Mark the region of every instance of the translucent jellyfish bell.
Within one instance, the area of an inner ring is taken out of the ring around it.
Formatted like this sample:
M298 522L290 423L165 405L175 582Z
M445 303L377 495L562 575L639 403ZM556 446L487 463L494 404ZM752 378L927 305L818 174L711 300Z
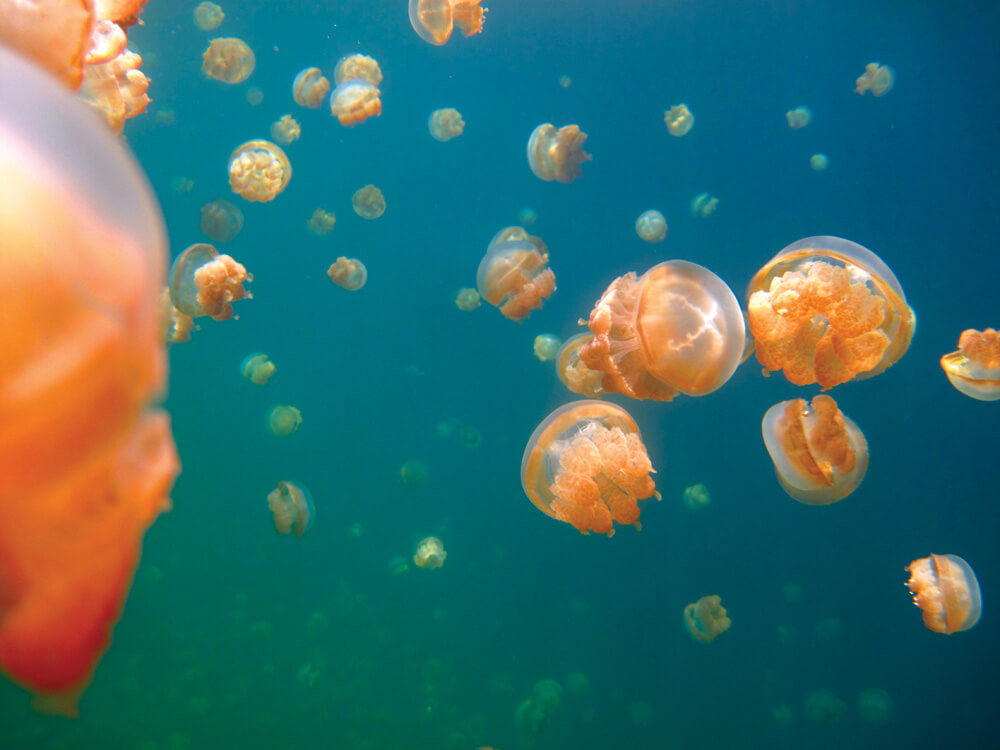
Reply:
M222 243L231 241L241 230L244 222L243 214L235 205L228 201L219 199L205 204L201 210L201 217L200 228L202 232L214 241Z
M721 598L717 595L709 595L701 598L696 602L687 605L684 610L684 617L685 625L690 635L695 639L703 643L709 643L722 633L726 632L731 627L731 620L727 615L727 611L721 604Z
M641 214L636 221L635 226L636 232L640 238L649 243L657 243L664 240L668 229L666 220L662 213L657 210L650 209Z
M943 356L940 361L942 367L948 379L955 388L965 395L977 400L990 401L1000 399L1000 335L995 329L987 328L980 332L970 328L961 334L957 350Z
M536 127L529 139L527 147L527 159L532 172L537 177L545 181L557 181L561 183L569 183L582 176L581 164L591 160L593 156L583 150L583 145L587 138L587 134L581 131L578 125L567 125L557 129L551 123L545 123Z
M270 130L271 135L274 140L284 145L288 145L298 139L301 135L301 125L289 113L281 117L278 121L272 123Z
M907 568L911 575L906 584L913 596L914 604L922 609L924 623L927 628L937 633L950 634L970 629L977 623L980 617L982 605L980 589L977 579L971 567L964 559L952 554L938 555L932 554L928 557L914 560Z
M218 5L214 3L206 1L199 4L193 12L193 16L195 24L200 30L207 31L213 30L220 26L224 19L225 15L222 8Z
M301 538L312 525L315 517L315 508L311 494L305 487L300 484L288 481L280 481L277 487L267 497L268 506L272 513L276 532L285 535L294 532L296 537Z
M347 80L360 78L367 81L376 87L381 83L383 76L378 62L372 57L360 54L354 54L343 58L337 63L334 74L335 83L339 84Z
M447 553L443 546L441 540L435 537L427 537L419 542L415 553L413 557L414 562L418 567L426 569L436 569L442 567L447 556Z
M431 136L442 143L460 136L464 131L465 124L459 111L453 108L437 109L429 116L428 125Z
M588 332L578 334L565 341L557 354L556 363L557 375L569 390L592 399L599 398L603 392L602 382L603 372L591 369L581 360L579 353L582 348L593 340L593 334Z
M491 244L480 264L477 273L477 289L482 298L499 309L504 316L511 320L520 321L526 318L532 311L541 307L543 303L555 290L555 275L548 266L548 255L528 240L511 240Z
M868 90L876 97L880 97L886 94L893 88L895 77L894 71L888 66L873 62L867 64L865 71L856 81L856 93L863 96Z
M376 219L382 216L386 209L386 203L383 192L375 185L369 184L354 193L352 197L352 206L356 214L362 218L370 220Z
M458 26L464 36L469 37L482 31L484 16L488 9L479 7L482 0L409 0L409 16L412 27L423 40L433 45L438 46L445 44L450 37L455 26Z
M321 70L315 67L308 67L299 72L293 82L293 97L295 102L301 106L315 109L320 107L330 88L329 80L324 77Z
M248 79L255 69L255 55L247 44L238 38L218 38L211 41L209 46L204 53L202 70L205 76L228 84L238 84Z
M665 112L664 120L669 132L672 136L679 137L686 135L691 129L694 123L694 116L684 103L673 106Z
M220 255L212 245L200 243L189 247L177 257L171 267L169 275L171 297L176 308L192 318L209 316L218 321L228 320L233 317L232 302L251 296L242 284L252 281L253 276L229 255Z
M365 266L360 260L348 258L341 256L327 269L327 274L332 282L349 291L355 291L363 287L367 280L367 270Z
M252 202L267 202L272 200L286 188L292 174L292 168L284 151L277 145L268 141L259 139L246 142L237 147L231 154L228 169L230 186L233 192Z
M380 116L382 109L379 89L368 81L361 78L355 78L346 80L338 84L331 97L330 103L332 115L336 117L342 125L351 127L362 122L370 117L376 117Z

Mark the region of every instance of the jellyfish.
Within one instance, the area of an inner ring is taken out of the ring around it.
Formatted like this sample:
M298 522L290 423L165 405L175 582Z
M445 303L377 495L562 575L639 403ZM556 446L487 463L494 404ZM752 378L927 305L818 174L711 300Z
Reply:
M804 703L804 713L811 722L820 726L831 726L839 723L847 711L847 707L843 700L831 691L827 690L817 690L807 696Z
M76 716L78 701L108 647L137 567L144 532L169 505L168 495L179 468L168 416L150 405L162 399L166 385L166 358L161 316L167 240L162 215L148 181L129 152L62 83L7 47L11 27L0 31L0 161L5 187L0 205L0 292L3 320L0 347L0 672L34 694L36 709ZM7 3L0 27L13 22Z
M950 634L967 630L975 626L980 617L982 604L978 581L970 565L963 558L950 554L940 555L932 554L927 557L914 560L906 569L911 575L906 583L916 605L923 611L923 620L926 627L936 633Z
M271 137L280 144L287 145L299 139L301 135L301 128L299 123L289 114L285 114L277 121L272 124L270 130Z
M302 423L302 416L300 410L293 406L289 405L275 405L268 413L268 423L270 431L276 436L284 437L296 431Z
M816 153L811 156L809 160L810 167L813 171L822 172L826 170L828 166L828 157L822 153Z
M534 210L526 207L520 210L517 215L518 223L524 226L532 226L538 221L538 216Z
M562 382L573 392L594 399L599 398L604 391L602 386L603 372L590 369L581 359L579 353L581 348L592 341L594 337L592 333L580 333L565 341L557 354L556 363L557 374Z
M263 90L255 86L251 86L247 88L245 95L246 101L252 106L258 106L264 101L264 94Z
M103 49L96 53L93 49L87 58L88 63L84 68L83 82L79 93L95 110L115 132L122 132L125 120L144 112L151 100L147 93L150 82L140 68L143 59L137 54L125 48L125 35L116 24L107 24L117 31L118 40L105 40ZM99 34L101 25L108 22L101 22L95 30L95 35Z
M885 371L907 351L915 328L915 317L894 274L878 256L862 246L838 237L809 237L785 247L753 277L748 290L748 327L755 341L757 359L767 371L782 370L789 381L797 385L818 384L825 390L851 380L871 377Z
M545 123L536 127L530 136L527 147L527 156L529 165L534 175L545 181L557 181L561 183L569 183L582 176L581 164L592 159L592 155L583 150L583 145L587 138L587 134L581 131L578 125L566 125L557 130L551 123Z
M173 192L183 194L191 192L194 186L194 181L188 177L180 175L171 178L170 184Z
M343 58L337 63L334 74L334 80L336 84L340 84L347 80L354 79L362 79L376 87L381 83L383 76L378 62L372 57L360 54L354 54Z
M730 628L731 622L726 610L721 604L721 598L717 595L708 595L700 598L697 602L688 604L684 609L684 620L686 628L693 638L703 643L712 642L716 637Z
M209 202L202 206L200 228L202 232L215 242L223 243L231 241L241 230L244 222L243 214L235 205L228 201L219 199Z
M654 472L636 423L626 411L617 405L594 400L582 400L567 404L555 410L538 425L526 445L521 466L522 487L530 500L545 514L572 525L584 535L591 531L612 536L616 533L612 522L641 529L639 501L652 497L660 499L650 474Z
M886 94L893 88L895 76L894 71L888 66L873 62L867 64L864 73L856 81L856 93L863 96L868 90L876 97L880 97Z
M255 58L254 54L247 44L238 38L218 38L211 41L203 56L202 72L206 77L229 84L238 84L248 79L255 69Z
M252 297L242 284L251 282L253 278L242 265L228 255L220 255L213 246L206 244L196 244L189 247L174 260L169 273L171 295L175 308L194 318L208 315L219 322L233 318L232 302Z
M380 116L382 109L379 89L368 81L360 78L346 80L338 84L331 97L330 103L332 115L336 117L342 125L351 127L362 122L368 118Z
M388 567L391 574L395 576L402 575L409 571L409 566L407 560L400 556L395 556L388 561Z
M361 261L356 259L351 259L341 256L328 268L327 273L331 281L349 291L356 291L364 286L367 280L367 269Z
M276 371L276 367L267 354L259 353L255 353L247 356L242 362L240 369L243 377L258 386L263 386L267 384Z
M309 231L318 236L323 236L329 234L334 228L336 221L336 217L333 212L329 212L321 208L317 208L306 222Z
M456 307L460 310L469 312L478 309L481 304L481 297L476 289L468 288L461 288L456 295L455 302Z
M418 460L412 459L405 462L401 467L399 471L400 482L407 487L415 489L424 485L429 477L429 469L424 463Z
M830 396L818 393L809 405L803 398L780 402L767 410L762 423L764 442L774 464L779 483L789 496L798 501L810 505L828 505L844 499L858 487L865 475L868 464L868 452L865 437L855 423L843 414Z
M480 8L480 0L409 0L409 16L412 27L423 40L433 45L438 46L445 44L451 35L456 25L466 38L481 32L487 8Z
M428 569L436 569L442 567L447 556L447 553L443 546L442 542L437 537L428 537L421 540L418 544L413 559L414 562L418 567Z
M312 497L308 489L297 483L286 481L279 481L277 487L268 494L267 500L268 506L273 515L273 520L276 531L282 535L286 535L294 531L296 537L301 538L312 525L315 515L315 510Z
M692 215L701 218L707 218L715 211L718 205L719 199L706 192L697 195L692 199L691 206Z
M572 78L569 76L564 74L559 77L558 82L560 87L564 89L568 89L572 84Z
M199 4L195 9L193 13L194 23L200 30L209 31L216 29L223 22L225 15L221 7L214 3L205 1Z
M973 329L965 330L959 337L958 350L945 355L941 358L940 363L948 379L955 388L965 395L977 400L990 401L1000 399L1000 335L995 329L987 328L981 332Z
M534 354L540 361L545 362L554 360L557 356L562 343L558 336L551 334L540 334L535 339L533 345Z
M694 116L684 103L673 106L665 112L664 121L667 127L668 131L672 136L679 137L686 135L691 129L694 123Z
M548 255L543 243L537 244L527 239L503 239L504 229L491 243L477 270L477 289L482 298L495 307L510 320L521 321L529 316L532 311L541 307L543 303L555 290L555 275L548 267ZM509 228L518 230L527 238L527 233L519 227Z
M589 692L590 686L590 679L585 673L577 671L569 674L566 680L566 688L572 695L581 696Z
M454 108L437 109L429 116L428 125L431 136L442 143L462 135L464 131L465 124L460 113Z
M292 174L292 168L284 151L274 143L264 140L251 140L242 144L232 152L229 162L229 181L232 191L250 202L267 202L272 200L284 190L288 183Z
M192 330L194 326L192 318L178 310L174 305L171 297L169 287L164 287L161 297L161 329L164 341L169 344L186 342L190 340Z
M382 191L376 186L369 184L355 192L352 197L352 206L356 214L365 219L372 220L381 217L384 213L386 209L386 203Z
M697 509L706 505L711 502L710 494L707 489L703 484L699 483L688 487L683 492L683 502L686 507L690 509Z
M894 714L895 706L892 697L883 689L875 687L862 691L858 698L858 709L862 720L869 724L878 725L888 723Z
M295 102L301 106L315 109L320 107L324 98L330 89L330 83L322 74L321 69L314 67L304 69L298 73L293 82L293 97Z
M524 699L518 704L515 710L515 723L517 727L521 745L525 748L533 747L535 740L544 730L551 716L561 703L564 691L563 687L556 680L547 679L537 682L533 688L531 696Z
M459 440L466 448L476 448L480 446L482 442L482 436L481 432L477 427L470 425L465 425L459 431Z
M786 117L788 124L791 129L796 130L806 127L810 123L812 115L811 111L808 107L800 106L786 112Z
M671 400L679 393L694 396L703 396L716 390L727 382L742 360L746 341L744 319L736 297L725 283L711 271L693 263L675 260L657 264L641 277L632 272L613 281L596 304L587 323L595 338L581 349L580 356L588 368L603 371L603 390L639 399Z
M637 233L640 238L649 243L657 243L663 241L667 233L667 223L662 213L656 210L648 210L641 214L635 222L635 228Z

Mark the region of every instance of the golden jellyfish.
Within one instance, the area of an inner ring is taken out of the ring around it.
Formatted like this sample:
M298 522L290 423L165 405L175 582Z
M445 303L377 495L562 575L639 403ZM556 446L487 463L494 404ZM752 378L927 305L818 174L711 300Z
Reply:
M327 269L327 274L332 282L349 291L355 291L363 287L367 280L367 269L361 261L356 259L351 259L341 256Z
M940 555L932 554L927 557L914 560L906 569L911 575L906 583L915 603L923 612L923 620L926 627L936 633L950 634L971 629L979 620L982 606L981 595L978 581L971 567L963 558L950 554Z
M247 88L245 95L246 101L252 106L258 106L264 101L264 91L258 87L251 86Z
M299 484L288 481L280 481L275 489L269 493L267 500L268 506L272 513L274 525L277 532L285 536L293 531L296 537L301 538L312 525L315 515L315 508L310 492L304 487Z
M295 102L301 106L315 109L321 106L324 98L330 89L330 84L328 79L324 77L321 70L315 67L310 67L304 69L297 74L293 82L293 97Z
M306 222L310 232L317 236L323 236L329 234L334 228L336 221L336 217L333 212L329 212L321 208L317 208Z
M782 250L754 275L748 290L748 327L755 341L757 359L767 371L782 370L789 381L797 385L818 384L825 390L848 381L875 376L894 364L907 351L917 322L896 277L880 258L862 246L838 237L811 237L796 241Z
M691 211L694 216L701 218L707 218L715 211L718 205L719 199L706 192L697 195L692 199L691 206Z
M409 16L412 27L423 40L433 45L438 46L445 44L450 37L456 25L466 38L480 32L483 27L484 17L489 9L480 7L481 0L409 0Z
M804 106L800 106L786 112L786 117L788 124L791 129L796 130L806 127L811 122L812 114L810 109Z
M263 386L267 384L276 371L276 366L269 358L267 354L259 353L254 353L246 357L242 362L240 368L242 376L257 386Z
M224 19L225 15L221 7L214 3L205 1L199 4L194 10L193 15L195 25L201 30L206 31L210 31L219 27Z
M170 293L169 287L164 287L161 297L161 329L164 341L169 344L189 342L194 326L193 319L180 311L174 306Z
M381 83L383 76L378 62L372 57L360 54L354 54L343 58L337 63L334 74L334 80L337 85L351 79L363 79L376 87Z
M694 123L694 117L686 105L682 103L678 105L672 106L669 110L665 111L664 118L668 131L672 136L679 137L686 135L691 129Z
M177 309L193 318L208 316L219 322L233 318L232 302L252 297L242 284L251 282L253 278L242 265L228 255L220 255L212 245L200 243L189 247L177 257L170 268L169 281L172 300Z
M489 303L499 308L501 313L510 320L520 321L525 319L532 311L541 307L543 303L555 290L555 275L548 267L548 257L546 245L539 237L531 236L521 227L509 227L497 233L490 243L477 271L477 288L480 295Z
M895 77L894 71L888 66L873 62L867 64L864 72L856 81L856 93L863 96L868 90L876 97L880 97L886 94L893 88Z
M457 109L451 108L437 109L429 116L428 125L431 136L442 143L462 135L465 127L465 123Z
M551 334L540 334L535 339L533 343L533 351L536 358L543 362L551 361L556 359L562 343L558 336Z
M828 166L828 157L822 153L816 153L811 156L809 161L810 167L813 171L822 172L826 170Z
M230 241L241 231L244 221L243 214L235 205L228 201L219 199L210 202L202 206L200 228L203 233L215 242L225 243Z
M356 214L362 218L369 220L377 219L383 215L386 209L386 203L382 191L374 185L369 184L355 192L352 197L352 206Z
M965 395L977 400L990 401L1000 399L1000 335L995 329L987 328L980 332L973 329L966 330L959 337L958 350L942 356L940 363L948 379L955 388Z
M302 416L300 410L293 406L289 405L275 405L268 413L268 423L270 431L276 436L283 437L297 431L302 422Z
M130 154L59 81L7 47L12 19L4 14L0 32L0 160L5 186L0 207L0 305L3 331L0 342L0 673L34 694L38 710L76 716L77 703L109 645L136 570L144 532L169 505L168 495L179 467L167 414L149 406L163 397L167 362L162 332L162 291L165 280L166 237L161 213L148 181Z
M248 45L239 38L218 38L211 41L203 56L202 72L207 77L228 84L238 84L248 79L255 69L255 58L254 54Z
M683 502L686 507L690 509L697 509L711 503L711 496L707 489L703 484L699 483L688 487L683 492Z
M767 410L762 423L764 442L774 464L779 483L790 497L808 505L828 505L845 498L858 487L865 475L868 464L868 452L865 437L855 423L843 414L830 396L818 393L808 404L803 398L780 402Z
M613 281L596 304L587 323L595 338L581 349L580 356L588 368L603 371L603 390L639 399L671 400L679 393L701 397L716 390L727 382L742 360L746 340L744 319L737 299L724 281L707 269L686 261L675 260L658 264L639 278L633 271Z
M712 642L716 637L730 628L731 622L726 610L721 604L721 599L717 594L701 597L697 602L686 605L684 612L684 620L686 628L693 638L703 643Z
M583 150L583 145L587 138L587 134L581 131L578 125L566 125L557 130L551 123L545 123L536 127L530 136L527 148L528 163L534 175L545 181L557 181L561 183L570 183L582 175L581 164L592 159L592 155Z
M563 343L557 356L556 365L557 373L561 381L572 391L592 399L599 398L604 391L602 386L603 372L590 369L582 360L579 355L580 349L593 340L593 334L588 332L575 335Z
M271 125L270 132L272 138L279 143L286 145L298 140L301 135L301 128L299 123L290 114L286 114Z
M481 304L481 297L476 289L468 288L461 288L456 296L455 305L460 310L469 312L479 308Z
M651 476L654 472L636 423L626 411L617 405L600 401L585 400L569 403L555 410L539 424L529 439L524 452L521 467L522 486L529 499L546 515L570 524L583 534L594 532L611 536L616 532L612 522L641 529L639 501L658 496Z
M230 186L233 192L252 202L267 202L272 200L284 190L290 180L292 169L289 161L283 150L274 143L264 140L252 140L242 144L234 150L230 157L228 169Z
M142 58L132 51L116 46L112 52L115 56L110 60L90 63L85 66L80 96L89 103L115 132L122 132L125 120L144 112L151 100L147 93L150 82L140 69ZM111 24L121 34L121 43L125 41L123 32L115 25ZM103 56L96 59L104 60Z
M413 557L414 562L418 567L428 569L436 569L442 567L447 556L447 553L443 546L441 540L435 537L427 537L419 542Z
M382 109L379 89L368 81L360 78L346 80L338 84L331 97L330 103L332 115L336 117L342 125L351 127L362 122L370 117L380 116Z
M663 241L667 233L668 226L665 218L662 213L656 210L647 210L639 216L635 223L636 232L640 238L649 243L657 243Z

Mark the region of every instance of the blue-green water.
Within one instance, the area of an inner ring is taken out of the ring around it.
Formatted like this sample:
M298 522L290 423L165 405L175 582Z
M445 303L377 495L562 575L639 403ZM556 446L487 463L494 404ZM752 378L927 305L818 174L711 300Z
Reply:
M190 18L195 2L153 0L129 37L144 57L154 103L124 131L161 201L174 253L199 240L199 208L217 197L239 203L246 226L225 249L254 272L253 300L237 303L238 321L202 321L191 342L171 348L169 408L184 469L172 493L174 509L153 525L124 615L74 722L35 715L22 691L0 683L0 748L519 748L515 709L538 681L585 673L588 689L568 690L534 742L535 748L990 747L998 698L995 600L1000 571L996 406L970 400L951 388L937 364L965 328L997 327L997 137L1000 12L996 3L659 1L493 2L482 35L432 48L412 32L403 0L230 3L218 32L200 32ZM663 404L619 399L640 425L664 500L643 509L643 530L588 537L538 512L523 495L518 474L524 444L539 420L573 397L531 352L539 332L570 336L611 279L677 257L711 267L742 297L750 276L778 250L802 236L844 236L877 252L894 269L919 320L907 356L881 376L834 390L838 403L867 435L872 464L859 490L826 509L800 505L781 492L760 436L760 417L776 401L815 394L747 362L720 392ZM489 239L528 206L539 215L533 230L547 241L559 289L525 324L512 323L488 306L467 314L453 306L458 288L471 285ZM985 604L980 624L949 638L926 630L904 587L904 565L931 552L962 555L978 573ZM352 129L291 102L291 80L306 65L331 70L340 56L369 53L381 63L383 115ZM231 151L288 112L302 123L302 138L286 148L295 173L287 190L272 203L248 204L229 192L225 168ZM570 186L533 177L523 156L528 135L541 122L580 124L594 158ZM264 498L282 478L302 481L316 498L316 524L302 540L276 535ZM213 35L241 37L256 51L257 68L247 83L232 87L202 78L200 55ZM682 626L682 607L706 594L719 594L734 624L708 647L694 642ZM444 568L392 574L389 562L433 533L449 550ZM354 294L331 285L324 271L339 254L364 260L369 284ZM893 66L897 86L882 99L854 94L854 80L871 60ZM430 139L426 117L441 106L460 109L467 130L448 144ZM379 220L365 222L350 209L351 193L369 182L382 188L389 208ZM648 207L663 211L671 228L664 244L646 245L634 234L634 219ZM241 379L238 364L252 351L268 352L279 372L265 389ZM302 409L302 428L283 440L267 432L266 411L278 402ZM883 725L863 720L857 698L873 686L888 692L896 709ZM815 722L805 705L816 690L831 690L845 705L839 721ZM695 128L681 139L667 135L662 111L682 101L695 113ZM484 442L474 449L436 432L446 420L479 428ZM317 206L338 214L334 232L318 239L304 225ZM403 487L398 468L413 458L430 468L422 488ZM685 486L706 484L712 504L692 512L679 500ZM689 201L705 190L721 199L707 221L690 216ZM783 113L802 103L813 109L812 124L792 132ZM829 155L826 173L809 170L815 152ZM246 103L248 85L264 91L260 106ZM190 193L171 189L179 175L194 180ZM177 123L159 126L155 114L174 110ZM788 601L786 584L801 586L800 601Z

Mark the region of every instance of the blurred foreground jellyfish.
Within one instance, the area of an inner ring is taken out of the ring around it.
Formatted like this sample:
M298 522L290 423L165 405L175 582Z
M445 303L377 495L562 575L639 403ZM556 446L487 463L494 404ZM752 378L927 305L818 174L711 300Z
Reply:
M686 135L691 129L694 123L694 117L686 105L682 103L678 105L672 106L669 110L665 111L664 118L668 131L672 136L679 137Z
M300 410L293 406L289 405L275 405L268 413L268 425L271 432L276 436L283 437L297 431L302 422L302 416Z
M37 709L71 716L111 640L138 563L143 533L168 506L168 494L179 468L167 414L149 406L164 395L167 363L162 332L162 295L165 279L166 238L160 209L146 179L126 148L59 81L0 44L0 169L3 175L3 198L0 202L0 523L0 672L34 694Z
M603 392L602 382L603 372L590 369L582 360L579 353L583 346L591 342L594 337L592 333L580 333L565 341L557 354L556 365L557 373L560 379L569 390L592 399L599 398Z
M321 106L324 98L330 89L330 83L322 74L321 69L314 67L308 67L299 72L293 82L293 100L301 106L315 109Z
M289 114L285 114L279 120L273 123L270 128L270 133L273 139L279 143L287 145L298 139L301 135L301 125Z
M748 288L748 325L755 342L757 359L767 371L782 370L789 381L797 385L818 384L825 390L848 381L876 376L896 362L907 351L917 322L896 277L880 258L862 246L838 237L809 237L788 245L755 274Z
M365 266L360 260L348 258L341 256L328 268L327 275L333 283L349 291L355 291L363 287L367 280L367 270Z
M323 236L329 234L334 228L336 221L336 217L333 212L329 212L321 208L317 208L306 222L308 230L313 234L317 236Z
M436 569L442 567L447 556L447 553L443 546L443 543L437 537L427 537L420 541L417 546L413 559L414 562L418 567L428 569Z
M307 488L296 483L288 481L280 481L275 489L269 493L267 500L268 506L272 513L274 525L277 532L284 535L294 532L297 538L301 538L313 523L315 512L313 500Z
M722 633L726 632L732 626L726 610L721 604L721 599L717 594L701 597L697 602L686 605L684 612L684 620L686 628L693 638L703 643L709 643Z
M863 96L868 90L876 97L881 97L890 91L893 87L895 78L894 71L888 66L873 62L867 64L864 73L856 81L856 93Z
M587 323L595 338L581 349L580 357L589 368L603 372L603 390L639 399L672 400L679 392L692 396L703 396L716 390L727 382L742 360L746 343L745 323L738 301L724 281L707 269L686 261L675 260L657 264L640 278L633 271L613 281L596 304Z
M386 209L386 202L382 191L376 186L372 184L368 184L354 193L352 197L352 206L356 214L362 218L369 220L377 219L383 215Z
M479 308L481 304L481 297L476 289L468 288L461 288L457 294L455 300L455 304L458 309L463 311L470 312Z
M796 130L806 127L811 121L812 114L810 109L804 106L800 106L786 112L786 117L788 124L791 129Z
M978 581L970 565L963 558L950 554L940 555L932 554L927 557L914 560L906 569L911 574L906 584L913 597L914 604L923 610L923 620L926 627L936 633L950 634L971 629L979 620L982 606L981 595Z
M555 410L539 424L528 441L523 456L521 468L522 487L530 500L545 514L572 525L583 534L594 532L614 536L613 522L641 529L639 501L659 496L651 476L654 472L636 423L625 410L614 404L591 400L582 400L567 404Z
M583 150L583 145L587 138L587 134L581 131L578 125L566 125L557 130L551 123L545 123L536 127L530 136L527 148L528 165L535 176L545 181L557 181L561 183L570 183L582 175L581 164L592 159L592 155Z
M692 215L701 218L707 218L715 211L718 205L719 199L706 192L697 195L692 199L691 206Z
M555 680L546 679L538 682L533 688L531 696L524 699L518 704L515 710L515 722L518 732L519 740L523 748L532 748L537 738L544 730L548 723L551 716L561 703L564 691L563 687Z
M244 282L251 282L253 278L242 265L228 255L220 255L212 245L200 243L189 247L174 260L169 275L171 297L176 308L192 318L208 316L219 322L233 318L232 302L253 296L243 286Z
M254 54L247 44L238 38L218 38L211 41L209 46L204 53L202 71L206 77L228 84L237 84L247 80L254 71L256 62Z
M464 131L465 123L457 109L451 108L437 109L429 116L428 125L431 136L441 142L446 142L461 135Z
M545 300L555 291L555 275L548 266L547 248L540 238L529 236L521 227L510 227L498 233L491 242L477 270L477 289L482 298L495 307L507 318L519 322L528 317L532 311L540 308Z
M259 386L263 386L267 384L276 371L276 367L266 354L260 353L256 353L247 356L241 363L241 372L244 378Z
M940 363L948 379L955 388L965 395L977 400L990 401L1000 399L1000 335L995 329L987 328L980 332L973 329L966 330L960 336L957 350L943 356Z
M688 487L683 492L683 502L686 507L690 509L697 509L711 503L711 496L704 484L699 483Z
M222 8L218 5L214 3L205 1L199 4L193 12L193 16L195 24L200 30L209 31L216 29L223 22L225 15Z
M370 117L377 117L381 115L382 107L379 89L369 81L361 78L355 78L346 80L338 84L331 97L330 103L332 115L336 117L342 125L351 127L364 121Z
M640 238L649 243L657 243L664 240L668 229L666 220L662 213L656 210L648 210L641 214L636 221L635 226L636 232Z
M272 200L286 188L292 174L292 168L284 151L277 145L266 140L259 139L246 142L237 147L231 154L228 169L230 186L233 192L252 202L267 202Z
M488 9L480 7L481 0L409 0L409 17L412 27L423 40L433 45L438 46L445 44L450 37L456 25L466 38L479 33L483 29L484 16Z
M228 201L219 199L204 204L201 209L201 217L200 228L202 232L215 242L225 243L231 241L242 229L244 218L242 213L235 205Z
M557 356L562 343L560 339L553 334L540 334L535 339L533 343L533 351L536 358L543 362L554 360Z

